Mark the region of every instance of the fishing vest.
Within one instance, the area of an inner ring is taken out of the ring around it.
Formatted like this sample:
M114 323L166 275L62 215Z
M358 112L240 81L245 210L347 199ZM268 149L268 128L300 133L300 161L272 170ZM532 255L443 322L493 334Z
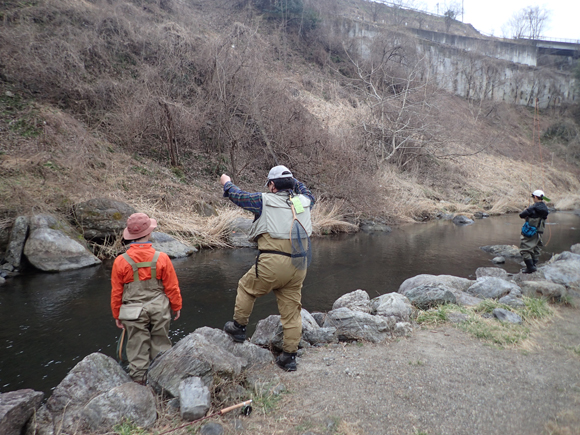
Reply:
M163 282L157 278L156 267L160 252L156 251L153 257L152 261L136 263L127 253L122 254L123 258L127 261L132 268L134 275L134 282L124 283L124 288L122 300L123 303L147 302L157 298L160 294L164 294L164 289ZM151 269L151 279L147 280L140 280L138 270L140 268L144 268L149 266Z
M287 192L278 192L274 193L262 193L262 212L260 216L252 225L249 236L250 240L256 241L259 236L263 234L268 233L272 238L289 240L293 221L292 209L288 203L289 195ZM297 219L303 226L309 237L312 232L312 226L310 212L310 207L311 201L307 196L300 194L298 197L303 205L304 211L296 215Z

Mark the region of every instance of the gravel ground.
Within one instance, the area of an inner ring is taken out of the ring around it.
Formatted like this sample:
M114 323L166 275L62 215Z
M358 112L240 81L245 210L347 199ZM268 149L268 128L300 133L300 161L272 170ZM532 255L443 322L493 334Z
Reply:
M423 434L512 434L580 434L580 309L559 307L555 317L546 324L536 326L530 339L516 349L500 349L480 341L448 325L432 329L418 329L408 338L381 344L357 343L309 349L299 359L298 372L286 373L273 366L266 369L278 375L290 392L283 395L275 410L264 414L258 408L251 416L243 419L244 433L261 434L341 434L348 435ZM233 429L232 423L225 422L226 433Z

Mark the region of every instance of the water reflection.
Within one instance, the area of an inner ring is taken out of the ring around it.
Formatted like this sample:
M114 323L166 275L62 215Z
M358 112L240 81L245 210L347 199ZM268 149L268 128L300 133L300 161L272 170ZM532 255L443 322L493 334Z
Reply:
M0 392L29 388L50 392L79 360L97 350L113 357L119 330L114 325L110 312L110 276L112 265L110 261L100 266L56 274L32 273L8 281L0 290ZM490 255L479 249L480 246L496 244L519 244L519 232L522 222L515 214L491 219L479 220L472 226L458 227L448 221L403 226L388 234L383 233L347 235L315 239L313 243L313 260L303 288L303 306L310 311L329 311L335 299L348 292L360 288L365 289L372 297L396 290L405 279L423 273L472 277L477 267L492 266ZM182 316L177 322L173 322L171 335L174 342L201 326L221 327L232 316L237 281L255 261L255 251L250 249L232 250L206 250L188 258L174 261L184 300ZM569 249L572 244L580 242L580 217L570 213L555 213L550 216L544 239L547 245L541 261L548 259L552 253ZM253 330L257 321L277 312L275 297L270 295L257 300L249 329ZM517 272L521 265L509 262L503 266L508 272Z

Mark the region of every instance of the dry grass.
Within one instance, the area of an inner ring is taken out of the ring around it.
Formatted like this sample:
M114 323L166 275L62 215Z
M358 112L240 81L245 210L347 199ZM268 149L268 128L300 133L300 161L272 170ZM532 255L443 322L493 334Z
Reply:
M558 200L554 201L554 206L559 210L573 210L580 209L580 195L576 194L568 194L570 195L565 195L559 198Z
M358 226L344 220L342 215L343 203L331 203L320 201L315 206L312 215L313 235L325 235L333 233L349 233L358 231Z

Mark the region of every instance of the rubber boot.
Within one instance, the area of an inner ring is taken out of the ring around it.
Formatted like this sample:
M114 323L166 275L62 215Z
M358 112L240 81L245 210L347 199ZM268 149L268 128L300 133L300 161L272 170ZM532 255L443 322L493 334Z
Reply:
M533 265L536 266L538 264L539 258L535 256L532 256Z
M527 274L534 273L537 269L534 264L532 259L524 259L525 265L526 263L526 268L522 269L521 272Z
M232 337L235 342L243 343L246 339L246 327L240 324L235 320L233 321L229 321L225 324L224 329L225 332Z
M296 362L296 353L288 353L284 352L278 356L276 360L276 364L284 370L287 371L296 371L297 367Z

